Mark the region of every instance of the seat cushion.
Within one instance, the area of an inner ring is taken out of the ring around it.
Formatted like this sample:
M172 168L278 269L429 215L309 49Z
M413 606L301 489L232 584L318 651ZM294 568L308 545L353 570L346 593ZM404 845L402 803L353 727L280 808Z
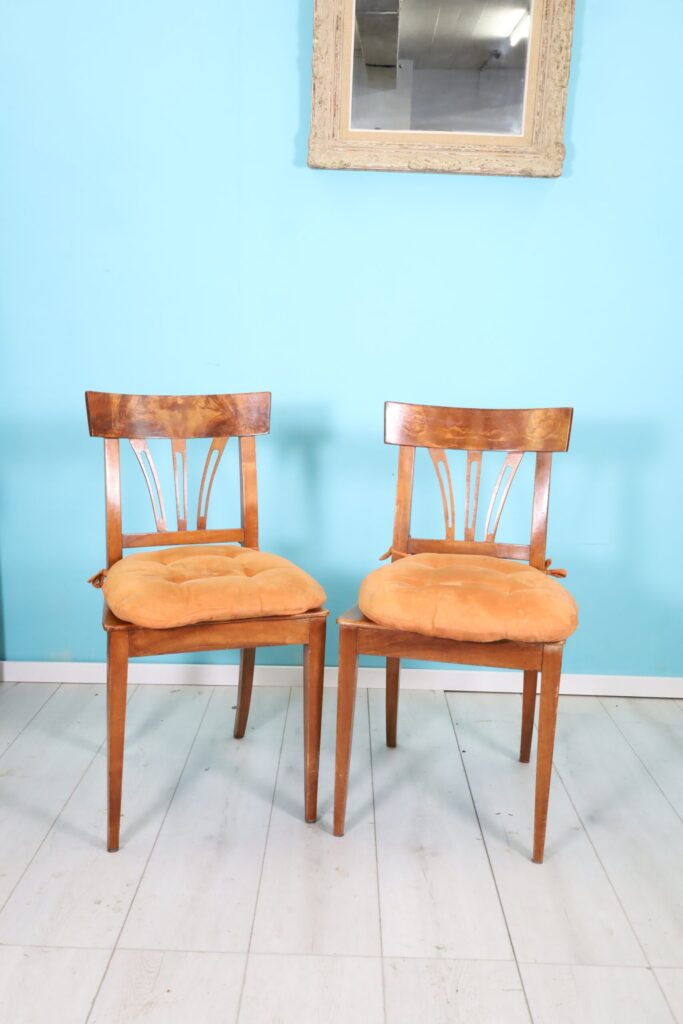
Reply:
M168 548L128 556L113 564L106 574L103 589L108 606L118 618L144 627L155 628L175 627L199 622L299 614L320 607L326 599L325 591L311 576L283 557L235 545L215 546L194 545Z
M504 640L531 642L552 642L566 639L578 626L578 611L574 599L562 585L542 572L523 563L486 556L424 553L406 557L370 573L361 584L358 605L365 616L378 624L431 636L466 641L486 642Z

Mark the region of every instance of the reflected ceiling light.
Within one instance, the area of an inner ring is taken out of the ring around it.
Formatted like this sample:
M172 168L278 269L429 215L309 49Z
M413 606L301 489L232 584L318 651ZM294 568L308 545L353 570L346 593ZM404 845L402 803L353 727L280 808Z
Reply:
M509 39L511 46L516 46L521 40L529 37L530 29L530 17L529 13L525 13L516 25L510 34Z
M472 32L472 38L490 41L501 41L508 38L526 12L523 6L511 7L501 4L490 3L485 5L481 4L481 13Z

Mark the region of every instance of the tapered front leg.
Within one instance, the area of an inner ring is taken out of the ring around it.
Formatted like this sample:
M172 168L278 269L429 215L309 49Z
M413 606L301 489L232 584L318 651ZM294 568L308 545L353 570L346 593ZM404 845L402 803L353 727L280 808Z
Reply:
M111 631L107 637L107 755L108 777L108 825L107 850L113 852L119 849L125 725L128 664L128 634L124 631Z
M326 618L311 619L310 627L309 642L304 648L304 756L305 778L305 821L314 822L317 817L317 806L323 689L326 625Z
M537 762L533 862L543 863L553 755L562 661L563 644L547 644L544 649L541 678L541 686Z
M524 671L521 736L519 761L523 763L529 763L532 742L537 690L537 679L538 673L534 671Z
M251 647L240 650L240 665L239 670L237 703L233 735L237 738L243 738L247 727L252 691L256 649Z
M357 684L357 628L341 626L339 636L339 663L338 682L334 813L333 829L335 837L344 835L349 771Z
M386 658L386 742L388 747L395 748L397 743L397 720L399 693L400 659L396 658Z

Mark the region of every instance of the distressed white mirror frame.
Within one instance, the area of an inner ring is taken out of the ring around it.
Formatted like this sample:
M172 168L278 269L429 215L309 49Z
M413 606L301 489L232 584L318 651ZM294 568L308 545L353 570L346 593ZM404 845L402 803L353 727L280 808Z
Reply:
M354 0L315 0L312 115L308 162L313 168L441 172L538 177L560 177L564 158L563 130L573 26L574 0L533 0L522 135L472 134L457 132L372 131L349 128L354 28Z

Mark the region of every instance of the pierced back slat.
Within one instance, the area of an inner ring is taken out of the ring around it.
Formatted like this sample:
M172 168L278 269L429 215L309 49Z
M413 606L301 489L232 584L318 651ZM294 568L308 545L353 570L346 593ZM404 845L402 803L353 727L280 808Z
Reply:
M206 458L200 486L197 509L197 529L205 531L212 487L217 470L227 443L227 437L213 439Z
M185 438L173 438L172 443L172 453L177 527L178 531L187 530L187 447ZM180 475L179 472L179 462L180 464Z
M429 449L429 454L435 469L442 499L445 527L445 533L446 539L455 539L455 504L451 474L446 454L443 449Z
M86 405L91 436L103 436L105 453L105 484L108 567L121 558L124 548L187 544L237 542L250 547L258 547L258 517L255 436L269 431L270 393L209 396L143 396L86 392ZM232 435L238 438L240 457L240 490L241 526L235 529L207 529L208 510L215 476L227 442ZM128 439L143 474L153 510L156 533L124 533L122 529L120 465L120 439ZM177 530L169 530L161 485L154 460L147 441L147 437L164 437L170 441L173 469ZM188 529L187 438L211 437L211 443L205 462L198 497L196 530ZM220 428L220 433L213 433L214 426Z
M494 541L503 509L515 475L524 455L524 452L511 452L507 456L502 466L492 492L487 512L484 530L486 541ZM492 528L491 519L496 501L507 473L507 478L501 494Z
M481 477L482 451L467 451L466 480L465 521L464 537L466 541L475 541L475 535ZM473 473L475 478L474 484L472 484Z
M166 531L166 518L162 491L153 457L146 440L134 439L128 439L130 443L142 472L146 483L151 503L157 531L161 532Z
M423 552L460 553L478 553L527 561L540 570L545 569L548 507L552 451L567 451L573 410L569 408L524 410L474 410L394 403L385 405L385 442L399 445L399 465L392 551L393 557ZM445 539L413 538L410 533L415 450L419 447L427 448L436 473L444 515ZM530 544L498 543L495 538L514 478L527 450L536 454ZM475 539L483 456L487 452L506 452L506 456L493 487L486 514L483 540ZM455 539L455 504L446 449L467 451L463 540Z

